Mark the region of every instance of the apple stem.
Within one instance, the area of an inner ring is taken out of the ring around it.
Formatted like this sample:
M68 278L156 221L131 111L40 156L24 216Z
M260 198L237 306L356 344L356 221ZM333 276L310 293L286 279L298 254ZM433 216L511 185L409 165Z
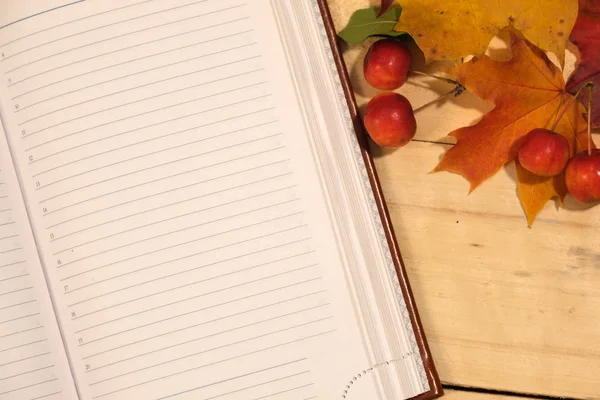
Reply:
M593 86L594 86L593 82L588 82L588 96L587 119L587 127L588 149L588 155L591 156L592 154L592 148L591 125L592 103Z
M571 106L572 104L578 97L581 93L584 88L593 86L593 82L589 81L584 84L580 88L576 93L573 98L572 98L558 115L552 127L551 131L554 132L559 122L562 118L566 112Z
M416 74L430 77L455 85L459 85L459 82L451 79L438 76L434 75L424 72L414 70L410 70L410 72Z
M415 113L425 108L434 103L435 103L448 96L454 94L455 96L456 97L460 95L466 90L463 86L458 83L457 83L455 88L454 88L446 93L441 95L435 99L425 104L420 106L412 111Z

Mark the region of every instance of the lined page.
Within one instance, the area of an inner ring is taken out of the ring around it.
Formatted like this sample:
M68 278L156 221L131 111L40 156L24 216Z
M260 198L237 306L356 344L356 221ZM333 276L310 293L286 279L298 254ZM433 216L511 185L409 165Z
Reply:
M76 398L74 386L45 283L41 267L31 240L31 231L25 216L19 189L15 184L10 155L6 153L7 149L3 131L0 129L1 136L0 197L0 400L20 400Z
M311 156L302 138L297 105L276 90L284 77L285 60L275 58L269 47L279 43L256 30L260 24L273 24L269 1L227 0L181 0L119 1L86 1L0 31L1 63L9 98L3 104L11 129L11 143L18 151L36 230L64 319L79 384L88 399L324 399L339 396L354 374L366 367L342 273L322 207L317 177L311 175Z

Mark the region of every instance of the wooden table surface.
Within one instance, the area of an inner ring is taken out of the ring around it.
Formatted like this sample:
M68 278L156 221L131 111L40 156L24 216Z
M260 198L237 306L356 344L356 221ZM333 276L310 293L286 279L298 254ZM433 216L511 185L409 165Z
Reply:
M516 193L514 165L510 165L468 196L468 183L458 176L447 173L429 174L452 141L445 136L453 129L475 123L491 106L468 92L458 98L436 104L417 112L418 131L414 141L404 148L392 152L375 149L376 163L425 330L441 378L447 389L447 398L455 400L509 400L517 397L600 399L600 206L585 210L569 200L564 210L549 203L529 230ZM364 82L361 66L367 44L346 48L344 53L359 105L364 105L376 92ZM398 91L409 99L415 108L452 88L448 84L411 77L409 82ZM377 0L328 0L338 31L342 29L355 9L377 4ZM415 69L426 70L417 58Z

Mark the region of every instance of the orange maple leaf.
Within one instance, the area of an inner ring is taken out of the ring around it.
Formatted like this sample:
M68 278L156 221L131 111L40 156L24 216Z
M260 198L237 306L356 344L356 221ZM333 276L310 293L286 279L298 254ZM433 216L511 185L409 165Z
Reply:
M449 149L434 171L446 171L460 175L469 181L471 192L495 174L507 163L515 160L521 138L534 128L550 128L564 108L569 107L558 122L555 131L568 139L571 144L571 154L587 147L585 109L579 101L571 101L574 97L566 92L564 79L560 71L541 50L526 40L513 34L511 46L512 56L511 61L499 62L486 56L476 58L449 71L465 88L482 98L493 103L495 107L475 125L461 128L449 133L457 139L456 145ZM521 200L530 225L538 213L551 198L558 197L562 200L566 194L564 178L542 178L533 176L517 165Z

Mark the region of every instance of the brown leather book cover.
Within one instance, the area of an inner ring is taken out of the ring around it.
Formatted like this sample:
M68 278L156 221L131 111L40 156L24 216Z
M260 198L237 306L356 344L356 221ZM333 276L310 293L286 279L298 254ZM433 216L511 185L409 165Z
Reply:
M426 400L438 398L443 395L443 390L426 338L412 292L401 253L398 246L394 231L369 147L366 133L361 119L349 76L340 48L336 32L327 2L327 0L318 0L319 5L340 78L342 82L347 103L349 108L370 180L390 249L404 297L411 319L414 332L428 377L430 390L410 400Z

